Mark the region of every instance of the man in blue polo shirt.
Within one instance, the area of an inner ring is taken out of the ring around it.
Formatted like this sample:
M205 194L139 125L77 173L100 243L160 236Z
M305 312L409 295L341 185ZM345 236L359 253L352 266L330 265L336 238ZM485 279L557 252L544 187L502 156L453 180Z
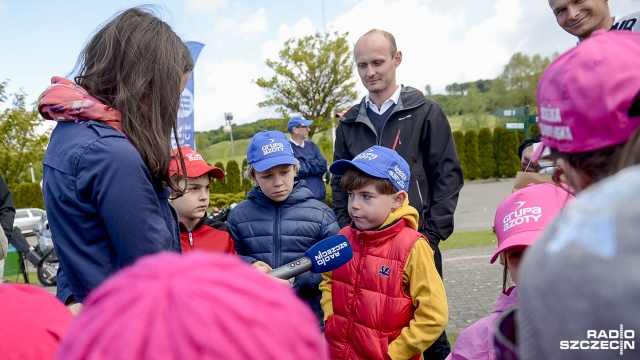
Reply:
M288 130L291 135L290 140L295 158L299 161L300 168L297 174L297 178L306 181L308 187L312 192L315 198L325 203L326 189L323 177L327 171L327 163L316 144L308 140L304 140L308 137L310 130L310 125L314 122L299 115L293 115L288 122Z

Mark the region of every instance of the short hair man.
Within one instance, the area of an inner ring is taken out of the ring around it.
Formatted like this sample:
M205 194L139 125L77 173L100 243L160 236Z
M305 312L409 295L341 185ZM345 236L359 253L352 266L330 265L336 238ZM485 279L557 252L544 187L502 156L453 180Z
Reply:
M305 140L309 137L310 127L313 122L299 115L293 115L288 122L288 130L291 136L290 140L295 158L298 160L300 167L296 177L301 180L305 180L307 186L311 191L316 199L325 203L326 189L323 177L327 171L327 162L321 153L317 145L309 140Z
M434 101L425 97L418 89L396 84L396 68L402 63L402 53L398 51L394 36L386 31L374 29L363 35L357 42L354 49L355 60L359 75L368 92L359 104L352 106L342 117L336 130L334 161L345 159L350 160L374 144L393 149L406 160L411 169L412 179L408 191L410 205L417 209L420 216L418 230L428 239L434 253L436 267L442 275L442 261L438 243L453 233L453 217L459 194L463 184L463 176L450 126L446 117L440 106ZM348 196L340 186L341 176L333 176L331 181L334 208L341 228L352 223L347 210ZM451 351L445 333L429 350L427 358L445 357ZM440 352L434 356L433 351Z

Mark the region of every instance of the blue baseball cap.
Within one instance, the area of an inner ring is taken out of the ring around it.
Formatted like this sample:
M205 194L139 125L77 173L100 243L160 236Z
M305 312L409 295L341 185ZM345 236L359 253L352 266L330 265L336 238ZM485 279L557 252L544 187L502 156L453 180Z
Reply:
M351 160L339 160L334 162L329 169L332 174L339 175L343 175L350 166L352 166L369 175L375 177L389 180L396 189L401 190L408 191L410 179L410 169L408 164L396 151L377 145L369 148L358 155Z
M264 130L254 135L248 146L247 155L247 161L256 171L261 172L265 171L275 166L284 164L297 165L298 163L294 156L289 139L282 132L273 130Z
M288 122L288 131L290 132L293 128L301 126L309 126L314 122L312 121L304 118L301 116L298 115L291 117Z

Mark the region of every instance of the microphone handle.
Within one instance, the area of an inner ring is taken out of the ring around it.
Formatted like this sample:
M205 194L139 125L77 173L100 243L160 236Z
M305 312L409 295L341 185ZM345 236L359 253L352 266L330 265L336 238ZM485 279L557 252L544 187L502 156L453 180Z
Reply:
M285 280L301 274L310 270L314 267L311 259L306 256L299 259L293 261L287 264L267 272L267 274L277 278Z

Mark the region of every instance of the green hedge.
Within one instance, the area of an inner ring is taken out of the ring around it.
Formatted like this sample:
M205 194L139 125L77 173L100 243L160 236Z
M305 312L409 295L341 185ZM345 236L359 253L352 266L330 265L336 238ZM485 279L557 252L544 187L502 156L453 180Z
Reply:
M11 191L11 195L14 202L15 208L37 208L44 209L44 202L41 188L39 183L34 183L30 182L28 183L19 183L14 185Z
M220 209L227 207L233 203L237 204L246 199L245 192L239 192L235 193L215 194L210 194L210 206L214 207L218 207Z
M485 179L495 177L514 177L520 168L520 160L517 155L518 148L524 133L520 132L507 131L501 126L497 126L492 133L491 129L484 127L477 133L474 129L470 129L463 133L462 131L453 131L453 135L460 162L463 169L464 178L468 180L479 179Z

